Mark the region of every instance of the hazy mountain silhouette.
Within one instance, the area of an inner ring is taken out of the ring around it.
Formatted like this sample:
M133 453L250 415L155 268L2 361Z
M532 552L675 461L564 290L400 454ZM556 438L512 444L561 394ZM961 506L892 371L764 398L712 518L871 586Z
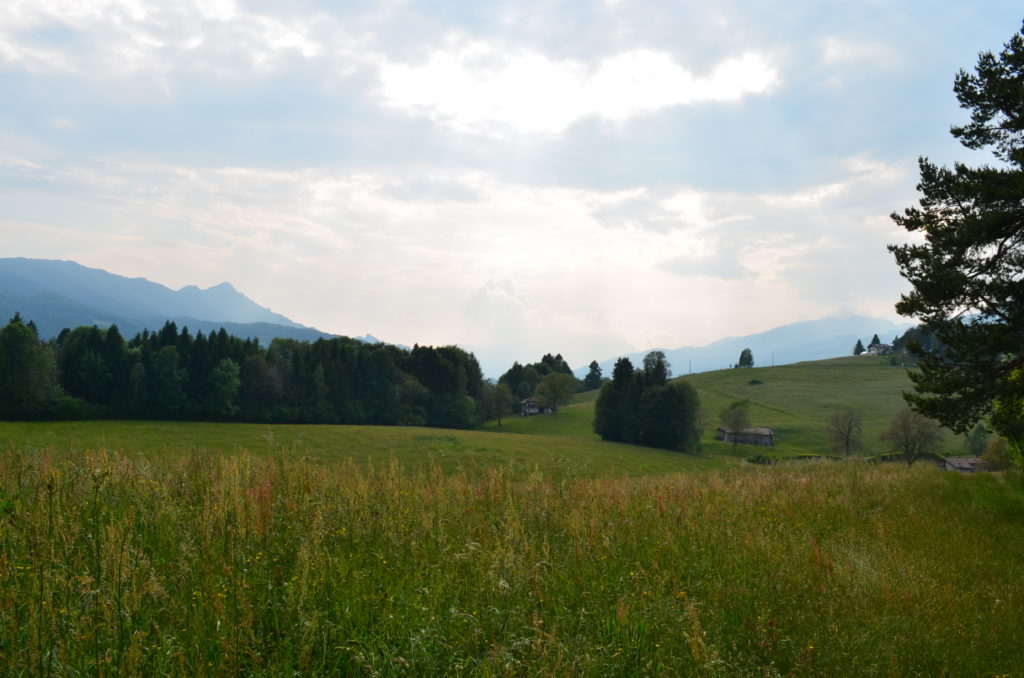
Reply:
M877 333L882 342L889 343L915 323L895 323L890 321L862 316L852 316L843 318L833 317L818 320L797 322L748 336L724 338L704 346L669 349L650 349L663 351L671 365L674 376L727 368L737 363L743 348L750 348L753 354L755 367L786 364L851 355L858 338L867 346L873 334ZM617 357L599 362L604 376L610 376ZM627 354L634 366L641 366L643 357L648 351ZM589 371L585 365L574 370L577 376L582 377Z
M264 346L276 337L310 341L335 336L294 322L285 316L257 304L226 282L203 290L192 284L177 291L142 278L128 278L68 261L0 257L0 324L19 311L25 319L34 321L44 339L55 336L64 328L95 325L104 328L116 323L123 335L130 337L144 329L158 330L168 319L194 333L200 330L207 334L223 327L234 336L258 338ZM663 349L676 375L726 368L736 363L743 348L751 348L756 366L777 365L849 355L858 338L866 344L876 332L885 343L913 325L860 316L793 323L750 336L725 338L705 346ZM610 376L616 357L600 362L604 375ZM627 354L638 367L646 351ZM380 341L368 333L359 340L374 343ZM586 374L587 366L576 369L577 377Z
M227 282L205 289L192 285L175 290L142 278L128 278L68 261L15 258L0 258L0 321L4 322L17 311L25 318L34 321L43 337L52 337L65 328L94 325L106 327L115 323L124 335L130 336L145 329L158 330L168 319L195 332L201 330L206 334L222 327L235 336L259 338L265 346L275 337L309 340L334 336L299 324L254 302Z

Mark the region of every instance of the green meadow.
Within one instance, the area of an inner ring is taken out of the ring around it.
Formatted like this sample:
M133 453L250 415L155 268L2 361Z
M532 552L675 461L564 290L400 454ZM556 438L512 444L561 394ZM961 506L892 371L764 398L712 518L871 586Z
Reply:
M240 454L325 464L348 462L362 468L396 463L409 472L435 467L446 473L466 473L472 477L498 469L517 475L540 473L553 478L608 475L646 475L719 468L736 462L732 458L706 455L683 455L669 451L605 442L593 435L577 436L547 433L529 435L408 427L236 424L177 422L106 421L98 422L0 422L0 440L11 446L63 458L74 457L84 450L108 450L131 456L181 457L190 455L228 457Z
M854 410L861 415L864 437L862 456L870 456L887 451L877 438L888 426L894 415L905 406L901 393L912 388L904 367L891 366L889 357L851 357L782 366L724 370L677 377L691 382L699 392L703 414L702 444L707 455L730 455L732 446L715 441L719 413L731 403L740 400L748 400L751 425L771 427L776 433L775 448L739 447L746 453L761 452L783 457L805 454L828 454L826 425L833 413ZM599 439L592 431L593 408L597 392L577 394L577 399L554 415L503 418L500 429L495 421L484 425L485 430ZM952 433L947 431L946 444L950 450L959 450L963 443Z
M494 422L477 431L398 428L121 422L0 423L0 665L5 675L204 676L359 675L396 676L1015 676L1024 662L1024 480L1019 472L961 476L924 465L806 462L760 467L741 461L753 449L741 447L736 458L706 430L703 454L687 455L602 442L588 429L593 393L552 415ZM780 453L816 451L828 413L839 407L861 409L868 438L887 423L906 376L883 364L842 360L690 376L711 412L738 398L751 398L753 422L780 430Z
M868 456L888 451L877 439L898 411L906 406L901 394L913 388L904 367L891 366L889 357L851 356L842 358L783 366L725 370L684 377L698 389L708 422L704 439L711 449L726 446L712 441L713 432L718 426L718 413L735 400L750 400L749 412L752 425L770 427L776 431L775 453L780 456L827 453L826 425L833 413L854 410L860 414L863 426L864 447L862 454ZM952 432L947 432L946 445L956 451L962 444Z

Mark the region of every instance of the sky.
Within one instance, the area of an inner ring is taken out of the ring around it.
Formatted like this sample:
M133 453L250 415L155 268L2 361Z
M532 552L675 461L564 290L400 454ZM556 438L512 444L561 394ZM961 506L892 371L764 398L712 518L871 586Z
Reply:
M973 67L980 51L997 51L1020 27L1024 15L1017 1L807 0L456 2L452 1L286 2L91 0L6 0L0 4L0 255L63 259L176 288L229 282L259 304L323 331L406 344L457 344L474 351L488 375L559 352L575 367L631 351L699 345L803 320L857 314L897 321L893 305L907 288L885 246L908 238L888 216L916 203L917 160L986 162L989 156L960 148L948 128L967 119L951 92L956 70Z

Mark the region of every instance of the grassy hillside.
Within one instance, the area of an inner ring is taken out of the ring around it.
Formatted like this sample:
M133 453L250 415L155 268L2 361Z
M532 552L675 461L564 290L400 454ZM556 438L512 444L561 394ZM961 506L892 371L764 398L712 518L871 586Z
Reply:
M896 413L905 406L901 393L912 388L904 367L893 367L886 357L853 356L784 366L721 370L682 377L698 389L705 418L704 453L714 455L729 454L732 447L714 440L719 412L734 400L750 400L751 425L772 427L777 433L776 445L770 452L781 456L827 453L826 425L833 412L857 410L862 418L864 433L864 455L871 455L886 451L877 439ZM593 409L596 392L578 394L576 401L555 414L525 418L513 417L503 420L501 429L493 421L485 425L483 430L556 435L597 439L592 431ZM962 442L949 432L946 438L947 449L959 450ZM741 445L736 452L746 456L765 449Z
M886 357L853 356L784 366L725 370L684 377L697 388L712 431L718 427L718 413L732 401L747 399L751 401L750 416L752 425L772 427L777 433L775 452L782 454L827 453L826 423L834 412L856 409L861 415L864 432L864 454L874 454L885 451L878 438L896 413L905 406L901 393L912 388L904 367L893 367ZM726 445L710 441L711 432L705 432L712 451ZM956 449L961 445L950 433L945 442Z
M500 426L496 420L488 422L481 426L481 430L496 432L512 433L545 434L574 437L583 439L600 440L593 432L593 420L594 404L599 391L593 391L575 394L571 403L560 408L557 413L524 417L513 415L502 419Z

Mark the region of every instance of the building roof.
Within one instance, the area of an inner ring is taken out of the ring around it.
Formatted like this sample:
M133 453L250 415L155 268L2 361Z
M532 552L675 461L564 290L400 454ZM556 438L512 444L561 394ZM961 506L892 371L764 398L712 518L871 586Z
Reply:
M944 461L955 469L964 470L974 470L983 465L985 465L980 457L971 457L962 456L958 457L946 457Z
M744 428L739 431L742 434L773 435L774 435L773 429L766 427L755 427L751 428ZM733 433L732 429L725 427L719 427L719 430L725 433Z

